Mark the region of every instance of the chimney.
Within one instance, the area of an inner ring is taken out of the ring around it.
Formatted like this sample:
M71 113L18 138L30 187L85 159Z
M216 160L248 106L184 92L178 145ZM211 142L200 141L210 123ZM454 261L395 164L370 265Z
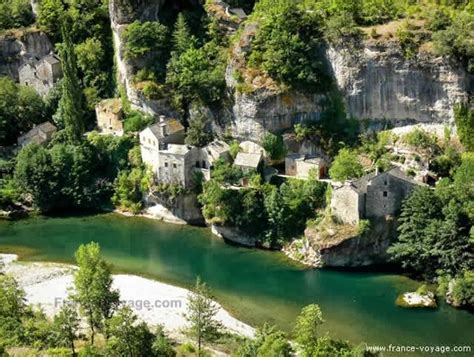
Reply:
M159 121L160 123L164 123L165 121L165 115L160 115L159 117Z
M161 122L160 125L161 136L163 137L167 136L168 132L167 134L167 123L163 122Z

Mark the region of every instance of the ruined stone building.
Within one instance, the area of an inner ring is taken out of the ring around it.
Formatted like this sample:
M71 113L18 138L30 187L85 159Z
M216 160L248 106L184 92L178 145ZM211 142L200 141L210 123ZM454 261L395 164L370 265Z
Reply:
M241 169L242 171L247 173L253 170L258 170L260 169L262 164L263 164L263 155L260 153L249 153L239 152L236 157L234 161L234 166L235 166Z
M55 54L49 54L36 61L32 61L24 64L19 68L19 80L20 84L31 87L41 96L46 96L62 76L62 71L60 59Z
M347 182L342 186L333 189L331 201L331 207L333 215L342 222L348 224L357 224L360 220L397 215L401 208L402 202L418 184L411 178L405 174L398 168L394 168L382 173L372 173L356 180Z
M124 133L123 120L123 112L121 100L118 98L114 98L112 99L106 99L102 101L97 104L95 110L96 110L97 126L101 133L116 135L121 137Z
M34 126L31 130L17 138L18 146L22 147L27 145L31 143L35 143L40 145L44 145L48 143L52 138L53 134L57 132L57 128L49 122L44 122L44 123Z
M301 178L309 178L312 173L314 173L317 179L323 178L327 176L328 165L326 160L322 157L318 156L314 156L302 154L289 154L285 159L285 174L289 176L293 176Z

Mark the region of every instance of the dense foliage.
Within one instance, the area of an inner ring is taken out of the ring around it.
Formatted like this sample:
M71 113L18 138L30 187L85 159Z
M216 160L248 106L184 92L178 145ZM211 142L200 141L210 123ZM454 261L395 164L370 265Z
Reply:
M206 219L213 224L236 227L246 234L259 239L262 244L269 247L274 247L303 233L306 226L306 221L316 216L316 210L323 207L326 185L313 178L306 181L296 180L290 180L278 187L267 184L262 184L259 174L244 174L237 168L218 163L211 181L204 184L204 192L198 197L203 206L203 213ZM239 189L226 188L225 184L235 184L246 175L250 185Z
M342 182L346 180L361 177L363 174L363 168L360 162L356 153L346 148L344 148L339 151L333 162L329 171L329 175L333 180Z
M404 202L400 218L398 241L389 249L389 253L406 268L427 278L433 279L437 276L444 276L459 277L459 285L463 286L461 282L468 277L474 269L474 246L472 236L472 227L474 219L474 159L472 154L466 154L462 160L462 164L456 169L453 180L445 179L439 182L435 190L424 187L417 188L410 197Z
M34 19L31 7L29 0L0 0L0 30L15 28L26 26L31 24Z
M467 104L462 103L455 106L454 110L455 116L455 120L458 136L466 151L474 151L474 110L470 108Z

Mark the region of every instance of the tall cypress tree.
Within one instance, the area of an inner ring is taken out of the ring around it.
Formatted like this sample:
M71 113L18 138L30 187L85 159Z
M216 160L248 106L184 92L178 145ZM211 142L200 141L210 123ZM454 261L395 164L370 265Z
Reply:
M62 93L58 109L58 115L64 125L68 139L72 143L80 142L85 131L85 122L84 97L81 84L77 72L77 68L76 57L73 44L70 35L70 27L65 19L61 27L63 42L60 51L63 74Z

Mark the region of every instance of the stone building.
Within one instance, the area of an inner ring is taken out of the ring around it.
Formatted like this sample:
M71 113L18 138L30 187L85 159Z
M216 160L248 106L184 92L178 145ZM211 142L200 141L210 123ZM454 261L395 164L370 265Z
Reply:
M236 157L234 161L234 166L238 167L243 170L241 171L248 172L254 170L259 170L262 164L263 160L263 155L260 153L249 153L239 152Z
M38 60L26 63L19 68L19 80L20 84L31 87L41 96L46 96L62 76L62 71L60 59L55 54L50 54Z
M103 100L96 105L95 110L96 110L97 126L102 133L115 135L122 136L124 132L123 121L123 113L121 100L118 98L114 98L112 99L107 99Z
M389 216L394 216L398 214L401 208L402 202L416 186L418 183L404 173L398 168L394 168L382 173L371 173L359 179L347 182L342 186L333 189L331 201L331 207L333 215L342 222L348 224L356 224L361 220Z
M151 126L148 127L139 133L141 153L143 162L151 167L156 174L159 167L159 151L167 149L168 144L184 144L185 134L185 129L179 121L175 119L167 119L163 116L160 116L160 121Z
M317 179L326 177L328 168L327 162L324 158L317 156L313 156L301 154L289 154L285 159L285 174L289 176L294 176L302 178L307 178L313 173L315 174Z
M57 128L49 122L44 122L44 123L34 126L31 130L24 134L20 136L17 140L19 146L23 147L31 143L35 143L41 145L47 144L52 138L53 134L57 132Z

